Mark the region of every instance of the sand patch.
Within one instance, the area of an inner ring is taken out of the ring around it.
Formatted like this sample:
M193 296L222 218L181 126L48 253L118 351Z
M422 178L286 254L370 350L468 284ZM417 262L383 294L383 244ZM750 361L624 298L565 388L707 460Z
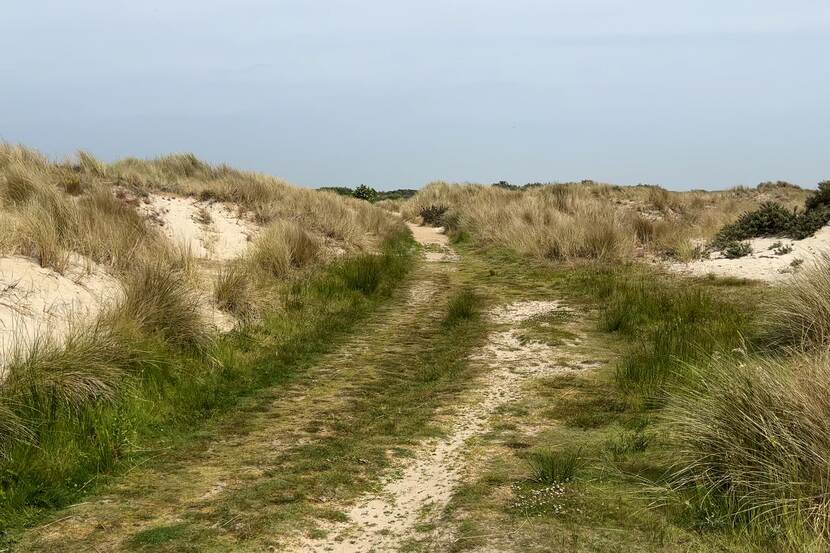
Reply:
M406 225L412 233L416 241L423 245L428 245L432 244L441 245L446 245L450 242L442 227L431 227L416 225L407 221Z
M94 318L105 305L116 300L122 292L118 281L106 273L103 268L78 256L73 256L68 269L62 274L40 266L31 258L16 256L12 257L0 257L0 368L4 365L14 352L23 353L40 337L61 341L76 322Z
M215 260L227 260L235 258L244 253L253 237L257 234L258 228L253 222L239 215L238 210L234 205L220 202L204 202L191 198L171 196L150 195L139 208L151 222L159 227L170 240L189 249L193 257Z
M814 235L802 240L795 240L784 238L759 238L747 240L752 249L752 254L736 259L728 259L720 252L713 252L707 258L687 263L673 263L669 265L671 270L682 273L700 276L711 274L719 276L761 280L771 282L785 280L801 266L808 266L823 253L830 252L830 226L825 226ZM770 247L779 242L784 246L792 247L791 252L778 254Z
M463 458L467 440L488 430L491 417L500 406L521 397L525 383L531 379L569 371L554 362L555 352L551 346L537 342L521 343L514 325L555 310L567 309L558 302L518 302L495 310L490 314L493 321L504 327L491 333L486 345L470 357L473 361L482 363L488 370L472 388L474 392L449 420L450 432L444 438L426 441L415 454L384 481L380 491L360 498L347 512L349 522L344 525L327 527L331 536L318 540L305 540L295 551L330 551L342 553L397 551L406 540L417 537L416 525L422 521L435 520L445 508L465 474Z

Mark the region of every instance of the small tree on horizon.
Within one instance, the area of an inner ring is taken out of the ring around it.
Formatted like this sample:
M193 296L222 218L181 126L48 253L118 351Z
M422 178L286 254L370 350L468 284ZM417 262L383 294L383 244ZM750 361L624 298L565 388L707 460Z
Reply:
M374 189L362 184L356 188L353 193L353 197L371 202L377 201L378 197L378 192Z

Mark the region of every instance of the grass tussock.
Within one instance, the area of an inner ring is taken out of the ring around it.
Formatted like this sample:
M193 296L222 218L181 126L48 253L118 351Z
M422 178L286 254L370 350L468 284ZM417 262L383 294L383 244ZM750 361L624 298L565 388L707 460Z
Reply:
M564 484L573 481L577 475L579 470L583 466L584 461L579 450L566 449L561 450L546 448L530 452L527 460L530 467L532 480L542 484Z
M126 278L124 300L111 314L118 324L135 327L143 334L160 337L166 342L178 347L195 348L202 348L210 341L210 334L203 316L203 306L198 293L193 286L189 285L189 277L186 265L179 265L169 260L149 261L137 268Z
M478 305L480 300L473 290L465 287L451 297L448 306L446 315L444 319L444 326L451 327L456 325L461 322L473 319L478 315L479 311Z
M810 266L804 268L796 274L790 282L777 288L767 312L765 329L767 339L773 344L801 349L826 348L830 343L830 256L825 254L821 256Z
M249 257L249 261L254 269L274 277L283 277L293 269L301 269L312 263L320 253L321 245L316 239L297 224L285 221L278 221L267 227L255 242Z
M699 376L673 392L666 417L670 423L679 457L678 470L673 483L685 496L707 501L707 508L730 524L740 522L766 529L806 525L813 534L830 538L830 480L827 473L830 455L830 357L825 351L817 355L800 354L788 359L723 356L703 365Z

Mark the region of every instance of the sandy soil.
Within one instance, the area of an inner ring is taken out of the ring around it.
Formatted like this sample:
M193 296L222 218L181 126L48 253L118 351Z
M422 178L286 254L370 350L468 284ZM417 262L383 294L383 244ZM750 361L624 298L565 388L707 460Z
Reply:
M817 232L814 236L801 240L769 238L761 238L749 240L753 254L737 259L727 259L719 252L713 252L709 258L688 263L676 263L669 265L672 270L686 274L699 275L713 274L721 276L760 280L772 282L784 280L799 268L791 266L794 262L798 265L800 259L801 266L807 266L823 252L830 252L830 226L826 226ZM778 256L770 247L778 242L792 247L792 252Z
M116 300L121 292L120 283L91 261L75 256L68 270L63 274L41 267L30 258L16 256L12 257L0 257L0 368L4 365L13 354L25 352L38 338L45 337L60 341L77 321L86 320L96 315L106 303Z
M219 202L202 202L192 198L169 196L151 195L140 208L151 222L159 226L168 238L188 248L195 257L216 260L228 260L239 256L246 250L251 239L256 235L258 227L251 221L238 215L238 211L233 205Z
M305 540L296 551L331 551L341 553L396 551L409 539L420 537L416 530L417 523L436 520L466 473L463 457L468 439L488 431L490 418L501 405L520 398L527 380L571 370L554 364L555 352L551 346L538 342L520 340L518 324L535 317L566 308L556 301L529 301L514 303L495 310L489 315L498 328L489 335L488 343L472 356L472 361L482 363L487 369L484 376L472 386L473 392L450 419L446 436L420 445L413 457L398 467L394 474L386 478L379 492L363 496L347 511L348 523L329 527L328 537L318 540Z
M441 227L432 227L416 225L410 222L405 223L412 233L416 241L423 245L448 245L449 241L448 236L442 232L445 230Z

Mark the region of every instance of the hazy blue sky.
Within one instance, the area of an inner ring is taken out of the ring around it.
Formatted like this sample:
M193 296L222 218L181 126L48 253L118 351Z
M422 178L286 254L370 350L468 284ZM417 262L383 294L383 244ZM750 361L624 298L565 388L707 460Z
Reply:
M306 186L367 184L380 188L417 187L431 180L525 182L590 178L619 183L655 182L672 188L719 187L781 179L808 186L830 177L830 3L826 0L581 0L577 1L487 0L350 1L342 0L16 0L3 3L0 27L0 140L24 143L59 158L83 148L106 160L187 150L209 160L272 173Z

